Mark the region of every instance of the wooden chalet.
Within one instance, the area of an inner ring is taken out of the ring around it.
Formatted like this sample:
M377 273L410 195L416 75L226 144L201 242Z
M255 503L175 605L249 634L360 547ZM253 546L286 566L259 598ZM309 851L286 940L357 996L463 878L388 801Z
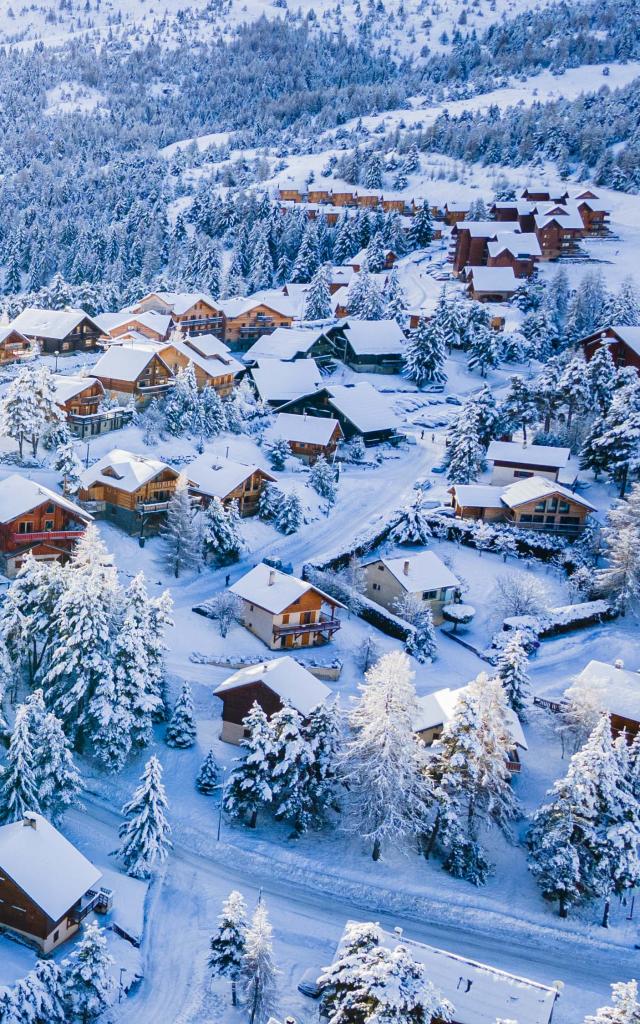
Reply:
M516 278L530 277L534 272L536 263L542 255L540 245L535 233L515 232L513 233L500 233L495 240L489 241L487 245L487 267L491 268L496 267L511 268Z
M278 189L278 195L280 200L286 202L301 203L304 199L304 193L297 187L284 188L280 187Z
M451 1008L450 1024L493 1024L497 1021L515 1021L519 1024L550 1024L561 985L546 985L507 972L487 964L408 938L400 929L385 931L375 924L378 945L391 951L401 945L412 960L423 966L425 976ZM358 922L348 921L337 948L335 959L339 957Z
M0 827L0 927L9 930L28 944L36 946L41 954L48 955L77 932L84 917L92 911L106 910L105 902L111 897L110 891L95 889L102 873L70 843L57 829L38 813L26 812L20 820Z
M519 283L512 268L508 266L501 267L477 266L470 266L467 271L468 291L472 298L481 302L506 302L516 293Z
M453 716L458 703L465 693L467 688L463 686L452 690L448 687L417 698L418 716L414 725L415 733L428 749L440 737L445 726ZM510 708L506 711L509 733L514 744L507 761L507 769L514 774L520 773L521 767L519 751L528 749L521 723L516 713Z
M230 587L230 591L240 597L243 603L242 624L273 650L323 645L329 642L340 626L336 611L344 605L307 582L261 563Z
M450 227L465 220L469 212L470 206L470 202L447 202L444 207L444 223Z
M355 273L359 273L365 264L367 251L366 247L358 251L355 256L345 262L344 266L352 269ZM395 265L397 261L397 254L391 249L386 249L383 253L384 259L383 270L391 270Z
M257 364L263 360L271 358L286 362L309 358L316 360L321 363L326 361L333 355L333 348L324 331L316 328L277 328L272 333L261 336L243 355L243 362L248 366Z
M612 731L615 738L624 732L630 744L640 730L640 672L626 669L620 660L612 664L592 659L575 678L572 685L565 695L567 697L578 696L582 690L587 691L610 716Z
M605 237L611 233L610 222L610 210L607 204L591 189L586 189L574 196L572 200L575 204L582 219L587 237Z
M332 418L317 417L287 413L278 413L268 433L270 439L282 438L288 442L292 455L309 465L313 465L321 455L328 460L333 458L339 443L343 436L342 430L338 421Z
M269 718L287 705L291 706L306 719L315 707L325 702L331 695L331 690L288 654L268 661L246 667L230 676L213 691L223 703L221 739L226 742L239 744L246 734L243 723L255 702L259 705Z
M234 348L244 351L248 348L264 334L270 334L278 328L292 327L295 313L290 298L281 292L271 291L244 298L227 299L220 303L225 317L224 340Z
M110 395L117 398L130 395L138 405L144 405L154 398L163 396L175 383L174 374L154 344L133 344L111 345L93 367L93 375Z
M78 497L96 517L107 519L132 534L137 533L141 537L158 529L165 515L174 492L180 475L177 470L159 460L120 449L114 449L82 473Z
M12 322L10 326L30 341L37 344L44 353L64 355L79 351L95 350L104 337L104 333L96 321L81 309L50 310L27 307Z
M11 325L0 326L0 366L2 366L29 358L34 354L34 344L23 334Z
M442 610L444 605L453 602L459 581L435 553L426 551L410 557L389 558L379 558L363 565L366 584L366 596L391 612L397 613L397 602L409 595L421 604L430 608L435 624L442 623Z
M518 221L508 221L500 222L489 221L464 221L456 223L452 228L449 252L449 258L453 265L453 271L454 275L460 275L466 267L482 267L487 265L489 253L489 242L497 240L501 234L509 236L520 232L520 226Z
M395 443L402 438L399 432L400 422L388 399L368 382L363 382L355 385L326 385L280 406L280 411L304 415L335 418L340 424L345 438L349 440L356 436L361 436L366 447L388 442Z
M100 408L106 394L102 383L95 378L70 375L54 375L55 401L64 413L67 423L74 434L80 438L97 436L115 429L119 429L129 422L133 412L122 407L108 408Z
M492 441L489 446L486 457L492 468L491 484L508 485L517 480L537 476L571 486L575 483L578 472L577 464L570 465L571 459L571 448L532 444L526 445L520 442L506 441Z
M250 378L261 401L277 408L296 400L320 387L322 376L319 368L314 359L307 358L290 361L283 361L272 358L258 359L256 366L250 370Z
M245 366L231 355L227 346L214 335L202 335L184 336L176 331L159 350L159 355L174 375L191 363L193 365L198 388L211 387L222 397L226 397L232 392L238 375L245 372Z
M13 474L0 481L0 565L4 574L9 577L15 577L29 553L38 561L67 561L75 545L92 519L91 515L64 496L18 474Z
M520 198L527 201L537 203L564 203L567 199L569 194L566 190L563 192L554 194L550 189L548 185L535 184L526 187L521 193Z
M558 483L536 475L504 487L492 485L454 485L449 492L452 496L451 503L458 518L502 522L524 529L563 534L569 537L576 537L585 526L587 518L596 509L591 503Z
M188 471L191 482L189 488L191 494L197 497L205 508L214 497L220 499L224 505L229 505L232 501L236 502L240 516L245 517L257 514L260 496L266 484L275 481L274 477L266 471L254 465L248 465L211 453L205 453L189 464Z
M585 234L584 224L581 216L577 209L563 204L555 204L534 215L535 230L540 247L542 260L546 261L574 255L581 251L580 242Z
M132 312L137 313L151 311L170 316L173 324L187 334L212 334L224 339L225 318L217 301L203 293L183 293L159 291L144 296L133 308Z
M109 339L114 340L127 336L152 341L159 343L165 341L171 332L173 322L171 314L149 310L144 312L134 313L123 311L119 313L106 313L98 315L95 319Z
M325 331L334 355L356 372L395 374L401 372L404 362L406 339L402 329L395 319L369 321L347 317Z
M582 339L580 343L587 361L591 359L599 348L604 345L608 346L615 365L619 368L627 366L631 366L640 372L640 326L612 325L596 332Z

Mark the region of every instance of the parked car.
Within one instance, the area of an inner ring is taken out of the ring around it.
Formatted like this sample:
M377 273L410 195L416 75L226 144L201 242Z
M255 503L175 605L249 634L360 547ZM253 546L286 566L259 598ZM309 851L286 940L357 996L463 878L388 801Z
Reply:
M442 465L439 465L432 467L431 472L437 474L445 474L446 472L446 467Z
M304 995L310 998L316 999L320 997L321 993L321 987L317 984L318 970L313 968L307 968L304 972L297 986L298 990Z

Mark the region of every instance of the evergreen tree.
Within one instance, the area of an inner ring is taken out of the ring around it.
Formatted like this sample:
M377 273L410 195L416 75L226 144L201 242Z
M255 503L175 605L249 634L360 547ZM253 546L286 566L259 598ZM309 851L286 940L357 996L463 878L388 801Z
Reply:
M247 910L245 900L238 891L232 891L224 902L218 920L218 929L211 939L208 965L213 975L227 978L231 981L232 1005L237 1006L237 983L241 975L246 952Z
M38 429L38 411L35 390L35 382L33 370L28 366L21 370L17 377L11 382L0 404L0 428L4 434L14 439L18 446L19 459L23 458L25 440L31 438Z
M573 414L582 415L590 406L590 392L587 374L587 367L584 357L581 352L569 362L560 378L558 385L560 397L567 410L567 430L571 425Z
M193 700L191 689L187 683L183 683L180 694L174 707L172 715L167 728L166 737L166 744L176 748L185 749L194 745L197 733Z
M498 366L500 357L499 342L495 331L488 327L480 326L472 333L469 349L470 353L468 363L469 370L479 369L483 378L487 376L487 371Z
M447 377L444 371L445 357L444 339L437 323L423 319L419 323L417 328L411 332L406 348L404 368L404 374L421 388L430 384L445 384Z
M296 492L288 492L283 498L274 519L274 524L277 530L284 534L289 535L297 531L304 522L304 514L301 500L299 496Z
M54 469L63 476L63 493L72 495L76 494L80 487L82 470L82 464L79 459L74 444L69 440L59 445L56 451L56 458L54 464Z
M382 162L378 153L372 152L365 166L364 175L364 184L367 189L381 189L383 186L383 173Z
M475 480L484 466L485 451L479 439L478 420L476 410L471 406L468 417L457 417L453 431L453 435L449 436L445 459L449 482L456 484L469 484Z
M330 288L329 269L326 265L321 265L314 274L305 298L304 319L308 321L326 320L332 317L333 311Z
M317 458L311 469L309 475L309 484L321 497L325 499L330 506L334 504L336 499L337 489L334 468L330 465L322 455Z
M638 998L638 984L635 979L628 982L619 982L611 985L612 993L612 1005L599 1008L594 1015L588 1015L584 1020L584 1024L640 1024L640 1002Z
M196 779L196 788L202 793L206 795L212 795L218 787L218 781L219 771L213 750L210 749L204 759Z
M37 812L41 811L35 767L35 760L31 737L29 712L26 705L20 705L17 710L5 766L0 773L0 821L5 824L20 821L27 812Z
M243 985L243 995L249 1016L249 1024L267 1024L276 1007L278 970L273 960L272 928L269 922L265 902L261 899L245 932L245 947L243 956L241 973Z
M375 232L372 236L366 248L364 259L366 267L370 273L377 274L382 272L385 268L386 261L384 239L381 232Z
M397 269L394 267L388 277L387 282L383 291L383 296L386 306L386 317L394 320L403 326L406 320L407 306L407 300L406 295L399 281Z
M238 560L242 545L242 540L239 532L240 518L236 502L232 502L228 508L224 506L222 502L218 497L214 496L204 511L203 518L203 535L205 550L213 555L219 564L229 564Z
M171 848L171 829L166 818L167 800L164 786L162 782L162 767L157 757L153 754L146 763L139 785L134 792L132 798L122 807L122 813L127 820L119 827L119 836L122 841L117 853L131 877L144 879L149 877L156 863L164 863Z
M603 471L620 487L620 497L624 496L629 479L635 475L640 467L640 384L635 373L632 378L626 379L615 392L607 413L596 418L584 442L581 453L581 467L591 469L596 473Z
M270 723L273 739L273 754L271 771L274 813L276 818L291 821L295 835L300 835L308 829L313 820L313 754L304 734L302 715L289 705L285 705L282 709L274 714Z
M431 661L436 657L437 649L437 641L431 608L412 595L406 595L396 602L395 609L398 615L410 624L410 629L405 640L405 651L421 663Z
M634 326L640 324L640 295L633 278L629 276L623 280L617 293L609 298L606 309L606 318L608 323L617 326Z
M586 375L591 404L601 414L606 414L611 404L615 390L616 370L609 346L605 344L598 347L586 367Z
M496 666L496 672L506 693L509 705L519 717L523 718L526 708L530 683L527 669L528 665L528 660L521 633L517 630L514 630L499 655Z
M37 785L39 802L42 812L51 819L54 825L59 825L67 808L80 805L80 796L84 787L79 771L74 762L69 742L64 733L59 719L53 713L47 713L33 737L34 773Z
M267 522L274 521L277 515L284 497L283 493L275 484L267 483L263 488L260 494L258 505L258 514L260 519Z
M193 511L186 478L183 474L178 481L167 510L165 523L162 530L168 562L177 579L184 570L200 570L202 559L202 540L199 524Z
M404 506L394 514L394 524L389 534L390 539L399 544L406 545L427 545L432 537L432 531L428 521L428 510L424 507L423 500L419 496L412 504Z
M344 828L372 845L373 860L379 859L383 841L397 842L422 833L431 798L431 789L424 772L424 751L415 735L417 704L408 658L403 652L393 651L383 656L377 664L367 672L358 703L348 716L349 734L341 758L341 778L348 790L348 812L344 819Z
M190 360L187 366L180 369L175 377L175 383L165 405L165 419L166 427L173 436L180 436L191 431L195 424L196 412L199 406L198 385L193 364ZM180 334L178 340L182 340Z
M310 778L307 782L309 806L313 821L318 824L324 819L329 808L339 810L336 794L339 749L341 740L341 722L337 702L323 702L314 707L303 724L303 735L310 748L312 757Z
M309 220L304 230L301 242L291 272L291 282L296 283L310 283L321 263L318 246L317 229L314 221Z
M258 812L263 806L271 805L273 799L272 782L272 769L274 754L274 744L273 731L265 713L255 702L253 707L243 721L244 734L240 744L246 752L244 757L231 773L225 795L225 810L233 817L248 819L249 827L256 828Z
M287 459L291 457L291 450L288 441L281 437L275 437L270 441L266 447L267 454L269 459L271 468L277 471L281 471L285 469Z
M429 205L427 201L423 199L423 204L416 212L411 221L407 238L409 246L411 250L424 248L433 240L433 225L431 213Z
M114 962L107 950L107 944L103 929L99 928L94 922L90 922L68 958L62 961L64 996L64 1001L70 1015L86 1024L97 1019L109 1005L114 983L110 973Z
M517 426L522 429L524 442L527 442L527 426L532 426L536 421L538 415L534 395L521 376L511 376L509 389L500 410L502 422L506 425L508 430L512 430Z
M372 278L367 268L363 266L359 273L355 275L348 288L346 300L349 314L358 320L379 320L384 319L386 312L384 298L377 285Z
M609 297L603 275L600 269L589 271L585 274L570 303L567 315L566 332L570 340L575 341L594 333L597 329L605 325Z

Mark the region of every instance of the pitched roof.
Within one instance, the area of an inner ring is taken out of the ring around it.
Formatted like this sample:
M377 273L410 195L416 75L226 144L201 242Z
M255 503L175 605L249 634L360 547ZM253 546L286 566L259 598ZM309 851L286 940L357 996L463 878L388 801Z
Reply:
M165 310L169 310L176 315L182 315L189 311L193 306L200 302L204 303L216 310L220 310L220 303L205 293L195 292L180 292L159 291L146 294L132 309L133 313L138 311L142 305L155 297L160 300L160 304Z
M155 358L159 358L166 367L166 363L159 354L158 346L154 344L133 343L133 344L111 345L93 367L93 373L96 377L133 382L140 376L148 365Z
M52 921L57 922L101 878L101 872L40 814L30 812L30 818L36 826L25 824L23 820L0 827L0 867Z
M558 483L539 476L534 476L521 480L507 486L502 492L502 500L509 508L515 508L522 504L535 500L539 500L555 494L595 512L595 506L582 496L578 496L572 491Z
M136 324L143 326L163 337L167 334L171 324L171 316L151 310L137 313L125 310L118 312L108 312L97 315L94 320L106 334L110 334L112 330L125 325L131 325L134 329Z
M83 509L62 495L33 480L28 479L17 473L11 475L0 481L0 523L7 523L47 502L51 502L69 511L85 522L90 522L93 517ZM25 534L25 540L28 540L28 534Z
M296 314L296 309L290 298L281 291L274 288L257 292L247 297L237 297L218 302L218 306L224 313L227 318L233 319L246 313L259 306L264 306L283 316L293 318Z
M537 228L543 228L555 221L562 227L568 229L575 229L584 230L584 224L581 216L576 206L562 203L553 203L546 209L541 210L534 216L534 221Z
M329 404L349 421L363 434L385 429L397 429L400 425L399 419L391 407L390 401L370 383L365 381L354 385L331 385L326 388L329 397Z
M602 705L609 713L616 714L634 721L640 722L640 673L597 660L591 660L573 681L575 686L593 689L601 695Z
M473 266L468 268L468 275L472 282L474 290L478 292L513 292L517 291L519 284L512 267L479 267Z
M345 333L350 346L356 355L404 355L406 340L403 331L395 319L391 319L374 321L345 318L337 324Z
M392 574L405 591L412 593L457 586L459 582L455 576L434 552L427 551L408 557L401 557L390 559L383 558L380 560Z
M596 332L581 341L588 341L590 345L602 342L604 344L611 343L614 339L607 337L606 330L610 331L622 342L628 346L631 350L640 355L640 326L615 325L611 325L604 331Z
M417 720L414 726L416 732L420 732L446 724L452 718L459 701L467 691L468 685L453 689L448 687L417 698L419 709ZM519 718L512 708L507 708L506 713L509 732L514 745L526 750L528 747Z
M508 251L516 257L541 256L541 249L537 236L534 232L528 233L518 233L510 232L502 234L502 232L498 234L497 239L488 242L488 250L489 256L494 257L505 251Z
M258 366L251 370L251 374L261 399L267 402L288 402L314 391L321 381L321 375L315 360L306 358L288 362L272 358L259 359Z
M261 682L278 695L283 704L289 704L305 717L319 704L324 703L333 691L290 656L287 655L244 668L235 673L222 682L214 691L214 695L221 696L231 690Z
M341 603L307 581L282 572L263 563L259 563L228 589L245 600L257 605L273 614L280 614L295 601L310 591L314 591L336 606L344 607Z
M99 330L101 330L96 322L83 309L73 308L58 310L41 309L33 307L26 307L12 322L10 326L27 336L49 338L57 340L62 340L85 319L89 320L91 324Z
M484 238L490 239L495 237L500 234L509 233L516 233L520 232L520 226L518 221L497 221L493 220L481 221L471 221L465 220L453 226L452 230L456 233L463 231L468 231L471 237Z
M245 352L243 359L248 362L266 358L275 358L285 361L290 361L298 357L306 356L316 343L323 335L323 331L313 328L277 328L270 334L263 335Z
M18 334L26 343L29 340L12 324L0 325L0 345L4 343L12 334Z
M234 358L230 356L230 349L224 342L213 334L204 334L184 335L181 339L186 346L206 358L217 357Z
M556 989L509 973L478 961L379 929L380 945L391 950L399 945L404 946L413 959L426 967L426 975L436 988L455 1008L454 1019L461 1024L494 1024L497 1019L517 1020L518 1024L549 1024L558 993Z
M470 485L454 484L451 489L455 496L457 502L461 507L478 508L489 508L500 509L504 506L501 497L503 488L495 485L469 484Z
M98 384L102 390L102 383L93 377L85 377L77 375L54 375L53 380L55 392L55 401L58 405L62 405L91 386Z
M224 499L228 495L256 472L261 472L268 480L273 481L274 477L264 470L260 470L257 466L240 463L224 457L209 453L204 453L188 465L188 475L194 489L204 494Z
M113 449L81 474L81 484L82 488L88 488L97 483L101 483L131 494L166 470L178 475L177 471L167 464L153 458L118 449Z
M495 461L506 462L524 466L542 466L556 469L565 467L570 459L571 453L570 448L541 445L525 445L519 442L506 442L493 440L489 446L486 457L489 462Z
M229 350L220 342L221 348L216 351L209 345L210 355L204 355L188 343L187 339L181 339L171 336L165 343L160 353L167 365L170 358L170 349L173 348L205 373L212 377L231 374L235 375L245 369L244 365L229 354Z
M275 418L274 422L268 433L271 438L283 438L289 441L319 445L327 445L330 441L336 428L340 428L339 422L333 418L317 417L305 414L301 415L289 413L279 413Z

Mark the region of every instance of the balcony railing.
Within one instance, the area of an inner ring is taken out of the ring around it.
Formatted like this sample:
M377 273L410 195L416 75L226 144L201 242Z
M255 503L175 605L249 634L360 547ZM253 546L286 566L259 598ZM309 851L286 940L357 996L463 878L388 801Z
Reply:
M168 508L170 503L168 499L164 501L152 502L140 501L136 503L136 511L146 514L165 512Z
M513 520L509 519L509 524L519 529L570 535L580 533L585 527L586 523L570 524L558 524L532 523Z
M175 380L168 380L164 382L156 384L149 384L137 383L137 390L143 394L161 393L171 388L175 385Z
M341 625L340 620L322 615L320 618L311 622L305 623L274 624L273 629L275 635L295 635L312 632L334 632L339 629Z
M40 542L44 540L61 540L78 539L83 533L85 528L81 527L73 530L58 530L19 533L13 533L10 538L14 543L33 542Z

